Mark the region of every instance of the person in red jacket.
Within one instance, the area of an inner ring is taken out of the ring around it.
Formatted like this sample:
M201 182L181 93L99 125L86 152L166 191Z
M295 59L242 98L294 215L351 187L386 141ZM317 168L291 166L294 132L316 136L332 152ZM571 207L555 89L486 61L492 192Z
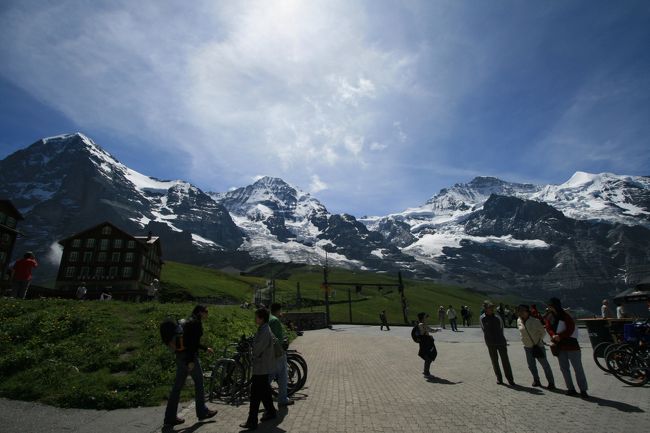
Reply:
M550 298L548 305L549 313L546 317L546 322L545 326L551 338L552 351L554 355L558 357L560 369L567 387L567 395L577 395L573 382L570 369L572 366L575 373L577 383L580 390L580 396L585 399L589 397L587 393L588 386L581 360L581 355L580 346L578 340L578 329L572 317L562 309L561 301L557 298Z
M35 258L34 254L31 251L24 254L23 258L16 261L12 268L12 280L13 296L16 298L25 299L32 279L32 269L38 267L38 263Z

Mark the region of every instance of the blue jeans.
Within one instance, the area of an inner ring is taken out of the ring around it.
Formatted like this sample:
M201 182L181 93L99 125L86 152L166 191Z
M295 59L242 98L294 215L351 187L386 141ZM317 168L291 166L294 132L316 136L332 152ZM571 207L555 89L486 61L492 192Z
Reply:
M560 350L558 356L559 365L568 390L575 390L570 370L570 366L572 366L575 372L576 380L580 391L586 392L588 388L587 382L581 360L581 350L573 351Z
M554 377L549 363L547 357L541 358L534 358L532 354L532 348L524 347L527 361L528 367L530 371L533 376L534 382L540 382L540 379L536 363L536 361L539 362L543 369L547 380L549 385L554 385ZM545 348L541 348L546 352Z
M284 404L288 403L287 388L288 379L287 362L286 352L282 357L278 358L276 368L274 372L269 375L269 385L273 380L277 380L278 384L278 404Z
M203 374L199 359L197 354L193 359L194 367L190 372L188 369L185 353L180 352L176 354L176 366L177 368L175 380L169 397L165 413L165 423L171 423L176 419L181 390L185 383L188 373L192 377L195 387L195 404L196 414L198 418L202 418L207 414L208 410L205 403L204 387L203 382Z

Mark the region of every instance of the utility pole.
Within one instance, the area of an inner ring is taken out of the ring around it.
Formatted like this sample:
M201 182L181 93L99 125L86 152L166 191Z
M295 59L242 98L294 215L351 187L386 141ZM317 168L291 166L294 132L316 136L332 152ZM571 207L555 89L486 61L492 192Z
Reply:
M326 254L326 261L324 269L323 288L325 291L325 296L326 318L326 326L329 327L330 325L330 313L329 298L328 275L328 264L327 251Z
M351 288L348 288L348 296L349 314L349 323L352 323L352 313L351 294Z
M407 326L409 324L408 320L407 307L407 303L404 291L404 287L401 272L398 272L398 290L400 294L401 299L402 309L404 322Z

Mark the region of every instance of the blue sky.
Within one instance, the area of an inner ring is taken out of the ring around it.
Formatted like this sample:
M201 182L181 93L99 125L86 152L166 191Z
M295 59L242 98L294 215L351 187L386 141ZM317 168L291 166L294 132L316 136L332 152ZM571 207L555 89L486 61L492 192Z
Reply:
M482 175L539 183L563 183L577 170L650 176L650 4L646 1L365 1L261 1L241 2L191 1L3 1L0 14L0 158L45 136L81 130L130 167L154 177L187 179L205 190L221 191L251 183L259 175L274 175L315 194L331 211L365 215L385 214L421 204L441 188Z

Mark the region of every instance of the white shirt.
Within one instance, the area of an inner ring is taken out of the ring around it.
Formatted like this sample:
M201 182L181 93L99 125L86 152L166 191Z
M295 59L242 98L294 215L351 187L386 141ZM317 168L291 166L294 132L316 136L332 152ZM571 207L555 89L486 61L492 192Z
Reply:
M451 308L447 310L447 315L449 319L456 319L456 313L454 309L452 308Z
M609 308L607 305L603 304L601 307L601 316L602 318L606 318L610 316Z
M620 319L625 318L625 313L624 309L622 305L619 305L616 310L617 314L617 318Z

